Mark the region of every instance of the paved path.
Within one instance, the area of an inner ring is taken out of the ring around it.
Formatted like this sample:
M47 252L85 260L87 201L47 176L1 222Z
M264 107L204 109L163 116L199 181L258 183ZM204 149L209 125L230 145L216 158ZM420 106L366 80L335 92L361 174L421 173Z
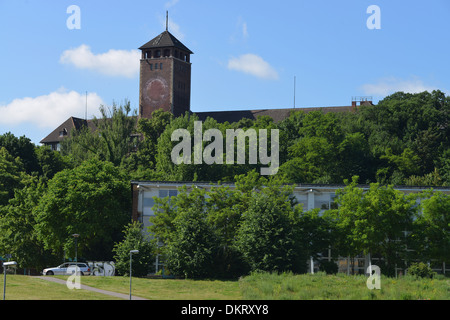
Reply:
M117 292L108 291L95 288L81 284L81 289L88 290L120 298L124 299L129 300L129 294L115 293ZM58 279L59 278L54 278L50 276L39 276L35 277L44 280L50 281L66 285L66 280ZM140 297L134 296L132 296L132 300L149 300Z

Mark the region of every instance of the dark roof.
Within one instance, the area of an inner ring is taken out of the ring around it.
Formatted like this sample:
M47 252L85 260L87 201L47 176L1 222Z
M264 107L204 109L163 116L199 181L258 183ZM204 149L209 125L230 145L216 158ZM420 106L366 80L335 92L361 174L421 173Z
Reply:
M245 110L226 111L204 112L191 112L198 116L199 120L204 122L209 117L214 118L217 122L222 123L226 122L231 123L237 122L245 118L252 120L256 120L260 116L269 116L277 123L289 117L292 111L298 111L308 112L315 111L322 111L323 113L334 112L349 112L354 110L352 106L344 106L342 107L322 107L300 108L278 109ZM39 143L46 144L53 144L58 143L70 135L72 129L79 129L83 126L88 125L93 130L97 129L93 121L94 120L87 120L71 117L58 127ZM67 135L61 136L59 133L66 129Z
M332 112L349 112L353 110L353 106L346 106L342 107L323 107L301 108L277 109L272 109L232 111L203 112L192 112L199 117L199 120L204 121L209 117L214 119L220 123L228 122L230 123L237 122L242 119L245 118L252 120L256 120L260 116L269 116L277 123L289 117L292 111L303 111L307 113L313 111L321 111L325 113Z
M165 31L147 43L139 48L141 50L146 49L150 49L166 47L175 47L187 52L191 54L193 54L194 53L183 44L174 36L168 31Z
M66 137L70 136L72 130L74 129L78 130L84 126L88 126L92 128L96 128L92 120L86 120L74 117L70 117L53 131L47 137L40 141L41 144L49 144L58 143L65 139ZM61 135L60 132L65 132L65 134Z

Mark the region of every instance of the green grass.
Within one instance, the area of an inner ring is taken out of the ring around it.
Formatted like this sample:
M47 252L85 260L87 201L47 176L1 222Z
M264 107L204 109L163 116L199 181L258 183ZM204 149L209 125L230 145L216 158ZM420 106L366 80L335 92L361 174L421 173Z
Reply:
M243 299L283 300L450 300L450 280L440 277L433 279L423 279L406 276L398 279L381 276L381 289L369 290L366 285L367 276L348 276L343 274L339 274L335 276L327 275L323 273L301 275L285 274L280 275L264 273L256 273L241 280L241 287Z
M112 300L116 298L110 296L85 290L70 290L64 285L32 277L21 275L7 275L6 286L6 300ZM1 273L0 281L1 295L1 299L3 299L4 277Z
M348 276L341 274L333 276L321 273L304 275L256 273L236 281L206 281L133 278L132 283L133 295L153 300L296 300L370 300L374 299L383 300L450 300L450 279L441 277L433 279L417 279L412 277L392 278L381 277L381 290L369 290L366 286L367 276ZM85 290L69 290L65 285L51 282L33 277L17 275L7 275L6 300L112 300L114 297ZM120 293L129 294L129 277L92 277L81 277L81 284L101 289ZM0 288L3 299L3 274L0 278ZM68 277L57 277L63 279Z
M152 279L132 278L132 294L144 298L154 300L237 300L242 298L240 290L238 281L222 281L216 280L212 281L202 280L185 280L163 279ZM105 290L129 294L129 277L85 277L81 280L83 284Z

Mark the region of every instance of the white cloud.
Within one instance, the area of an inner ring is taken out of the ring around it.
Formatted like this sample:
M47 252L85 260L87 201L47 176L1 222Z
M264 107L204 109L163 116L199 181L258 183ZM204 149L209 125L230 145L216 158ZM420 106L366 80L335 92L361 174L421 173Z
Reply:
M366 95L386 96L392 94L396 92L402 91L406 93L419 93L425 91L432 91L440 88L424 84L423 81L416 77L412 77L408 79L401 79L393 77L389 77L381 79L375 84L363 84L362 88Z
M27 97L13 100L10 104L0 105L0 124L17 125L28 123L43 128L49 128L53 129L72 116L76 116L84 118L86 107L86 94L81 94L74 91L67 91L64 88L46 95L35 97ZM99 105L104 104L100 97L95 93L89 93L87 97L88 113L87 115L90 119L93 113L98 116Z
M245 43L248 39L250 35L249 36L248 26L247 22L240 16L239 16L236 23L234 32L233 33L230 37L230 42L234 44L239 43Z
M275 69L271 67L269 63L259 56L254 54L244 54L237 58L233 58L228 61L228 67L230 70L234 70L250 74L259 78L271 80L276 80L279 78L278 74Z
M247 39L249 36L247 24L245 21L242 25L242 34L244 39Z
M60 58L60 62L64 64L71 64L78 68L92 70L110 76L121 76L131 78L137 76L139 73L139 63L141 54L140 54L139 50L133 50L129 51L123 50L110 50L106 53L100 54L93 54L89 46L84 44L77 48L64 51Z
M165 5L166 9L167 9L176 5L179 1L180 0L169 0L171 1L167 1Z

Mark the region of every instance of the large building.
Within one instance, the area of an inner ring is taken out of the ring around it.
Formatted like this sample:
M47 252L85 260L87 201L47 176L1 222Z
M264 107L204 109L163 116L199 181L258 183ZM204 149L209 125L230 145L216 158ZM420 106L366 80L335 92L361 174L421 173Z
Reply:
M306 112L320 110L325 113L332 112L352 112L360 105L367 104L372 105L372 97L353 97L351 105L345 106L320 107L302 108L288 108L205 112L196 112L191 110L191 56L193 52L182 43L166 29L159 35L139 48L141 50L139 92L139 118L150 118L154 111L160 109L172 113L177 117L187 112L194 113L204 122L209 116L221 123L226 122L233 123L245 118L253 120L260 116L270 116L276 123L285 119L295 110L302 110ZM39 143L50 146L54 150L59 150L61 141L69 136L72 130L77 130L83 126L88 126L95 131L95 126L92 120L70 117L47 136Z

